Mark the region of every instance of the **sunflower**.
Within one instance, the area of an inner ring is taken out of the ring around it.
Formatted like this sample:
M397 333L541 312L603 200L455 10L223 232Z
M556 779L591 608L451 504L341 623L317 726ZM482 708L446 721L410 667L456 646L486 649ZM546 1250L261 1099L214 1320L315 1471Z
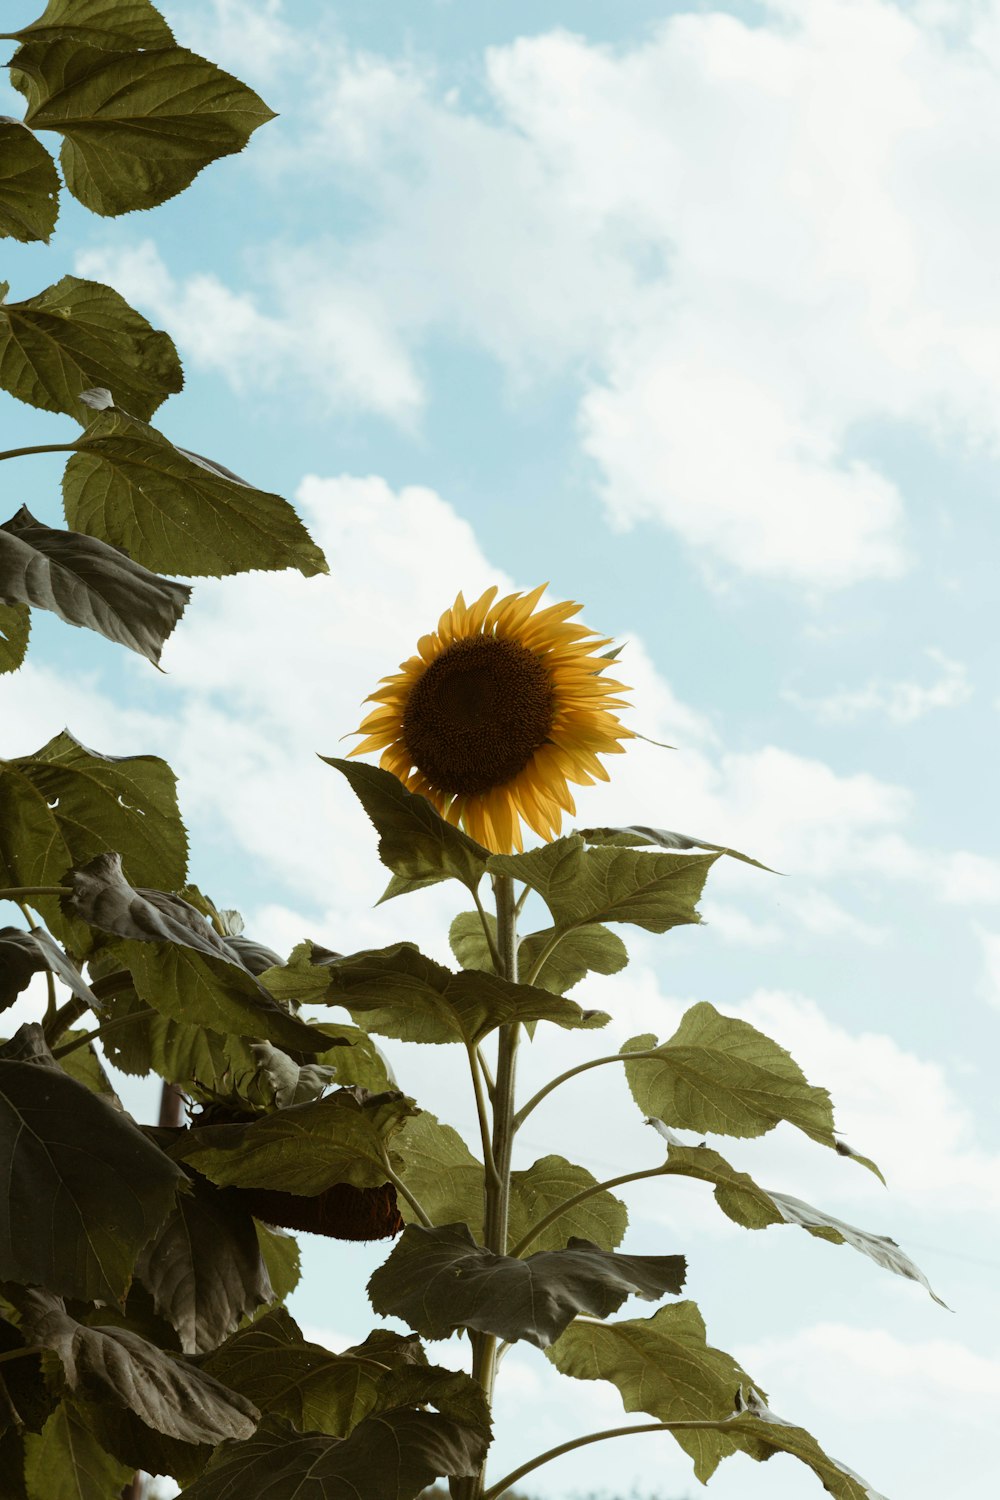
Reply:
M597 653L610 642L573 619L582 606L565 602L534 612L546 585L525 593L515 593L495 601L495 585L469 606L461 593L398 673L384 678L367 701L378 704L356 731L364 737L350 755L381 751L381 765L490 850L503 853L522 849L521 820L547 841L560 833L563 812L574 814L575 804L567 783L589 785L609 777L598 756L623 751L622 741L633 736L612 711L627 706L617 694L627 689L603 675L610 659Z

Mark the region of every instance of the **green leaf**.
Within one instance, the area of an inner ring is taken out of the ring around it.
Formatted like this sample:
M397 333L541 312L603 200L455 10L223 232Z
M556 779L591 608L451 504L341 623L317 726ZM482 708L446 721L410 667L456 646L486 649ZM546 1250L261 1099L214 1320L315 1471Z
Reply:
M583 1010L573 1002L526 985L515 984L493 975L466 971L455 973L425 956L413 944L403 943L346 957L332 956L319 962L328 979L324 1002L343 1006L363 1022L366 1030L401 1040L428 1043L460 1042L474 1046L498 1027L514 1022L551 1021L566 1028L603 1026L610 1017L601 1012Z
M39 1436L28 1435L25 1440L25 1476L29 1494L47 1500L109 1500L110 1496L118 1494L131 1477L132 1471L102 1448L79 1411L70 1404L62 1402L50 1416Z
M716 852L770 873L778 873L762 863L728 846L721 846L674 832L641 825L631 825L626 827L580 829L578 833L588 845L624 848L647 847L675 850L688 850L697 849Z
M0 929L0 1010L7 1009L27 987L36 973L43 972L49 967L46 957L30 932L20 928L4 927Z
M628 922L659 934L677 925L701 922L696 909L709 869L720 855L650 854L615 848L587 848L581 836L573 834L521 855L495 855L490 858L488 869L524 882L543 897L559 930L567 930L595 922Z
M122 1108L116 1092L93 1045L87 1044L77 1048L58 1060L61 1069L93 1092L104 1097L117 1108ZM65 1045L85 1035L83 1030L71 1029L60 1036L60 1045Z
M176 777L166 761L153 755L107 756L84 746L66 729L33 754L9 761L48 800L74 863L82 863L110 849L121 852L123 869L130 881L144 885L158 883L172 890L184 884L187 862L187 838L176 800Z
M301 1065L269 1042L253 1043L251 1048L258 1070L251 1079L236 1081L242 1097L249 1097L253 1103L272 1109L282 1109L297 1104L309 1102L319 1097L336 1077L336 1068L315 1062Z
M369 1296L376 1314L400 1317L422 1336L439 1340L462 1328L496 1335L509 1342L526 1340L545 1350L580 1312L605 1318L633 1294L655 1300L668 1291L678 1294L685 1279L684 1256L648 1257L624 1256L605 1251L588 1241L572 1238L564 1249L536 1252L523 1259L499 1255L477 1244L465 1224L453 1224L429 1229L410 1223L387 1260L368 1281Z
M328 571L326 561L290 505L278 495L258 490L219 464L171 444L160 432L115 408L99 409L80 439L62 477L65 512L69 526L126 551L135 562L158 573L219 577L251 570L267 571L294 568L307 577Z
M59 885L72 860L53 812L47 802L26 777L7 762L0 761L0 883L3 887L44 885ZM45 918L50 928L75 952L88 952L88 932L80 923L64 915L56 897L35 897L31 903Z
M321 1434L300 1436L283 1424L268 1421L248 1443L221 1449L195 1483L185 1493L185 1500L232 1500L236 1496L267 1495L268 1500L305 1500L304 1479L307 1475L309 1500L358 1500L362 1496L377 1496L379 1500L413 1500L437 1477L478 1473L487 1447L481 1434L430 1411L398 1410L365 1419L344 1441Z
M66 913L125 940L120 946L125 968L131 972L137 994L149 1004L178 1020L199 1023L218 1031L272 1039L297 1050L318 1051L329 1045L329 1037L282 1009L192 905L166 892L132 887L123 877L119 853L99 855L84 865L66 872L65 880L73 889L61 902Z
M23 661L26 654L30 630L30 610L22 603L9 604L0 602L0 674L11 672L17 669Z
M135 1275L152 1294L156 1311L176 1329L185 1354L212 1351L260 1306L273 1300L273 1292L261 1254L253 1218L233 1195L222 1192L199 1178L194 1181L191 1194L179 1197L176 1208L140 1256Z
M183 389L183 371L170 335L155 329L111 287L68 275L25 302L0 304L0 386L18 399L45 410L64 413L79 421L81 413L80 393L97 385L114 390L115 400L147 421L168 396Z
M449 942L452 952L462 969L490 973L496 972L490 948L479 911L460 912L453 920L449 930ZM485 912L485 919L495 946L497 930L496 918Z
M0 1279L43 1285L72 1297L116 1301L125 1294L138 1254L167 1216L185 1179L179 1168L147 1140L131 1119L50 1063L8 1060L9 1044L0 1051L0 1179L4 1183L1 1222L9 1228L0 1237Z
M645 1412L663 1422L698 1421L724 1421L732 1416L737 1389L752 1382L731 1356L707 1344L702 1316L693 1301L664 1306L647 1319L634 1319L613 1323L579 1321L570 1325L546 1355L561 1373L579 1379L610 1381L618 1388L627 1412ZM672 1436L693 1459L697 1478L706 1483L721 1459L738 1450L739 1441L722 1430L677 1430Z
M49 0L41 17L15 33L19 40L51 42L69 40L95 47L131 50L169 46L175 40L169 26L149 0Z
M610 974L620 971L628 962L627 950L619 937L604 926L595 923L560 934L553 928L526 935L520 941L518 952L519 977L535 985L558 995L563 995L590 972ZM494 965L479 913L465 912L458 915L451 924L449 939L452 950L463 969L495 973ZM495 944L496 938L496 918L486 913L486 919Z
M397 1089L397 1083L391 1067L373 1040L361 1028L339 1023L324 1023L323 1031L337 1043L347 1042L348 1046L336 1045L328 1051L318 1055L315 1062L333 1068L337 1083L342 1086L357 1085L374 1094Z
M272 1288L275 1303L283 1303L299 1283L301 1272L299 1247L295 1238L282 1229L256 1221L256 1230L261 1253Z
M405 1118L414 1112L410 1101L398 1093L368 1096L360 1090L344 1089L317 1101L289 1108L245 1124L212 1125L191 1129L182 1136L171 1152L220 1185L274 1189L307 1196L316 1195L343 1181L361 1189L386 1183L385 1158L395 1171L400 1159L390 1144Z
M22 989L30 977L30 972L21 966L30 959L34 973L48 969L79 998L85 1002L88 1009L100 1011L100 1003L84 979L80 971L44 928L36 925L30 931L8 928L0 930L0 937L3 941L0 969L6 969L11 984L16 984L23 978ZM17 992L0 982L0 1009L12 1002Z
M190 1483L204 1468L216 1449L216 1444L196 1444L179 1441L148 1426L131 1410L113 1404L106 1399L87 1401L78 1399L74 1404L100 1444L133 1471L140 1470L153 1474L170 1474L182 1485ZM106 1500L116 1500L110 1494Z
M379 834L378 857L394 876L382 899L414 891L450 878L458 880L475 893L490 859L489 852L464 832L442 818L428 800L407 790L395 775L380 768L349 760L323 756L319 757L345 776Z
M24 507L0 527L0 597L5 603L0 608L23 609L25 603L52 612L69 625L88 628L132 649L157 664L164 644L184 610L191 593L191 587L153 573L104 541L76 532L45 527ZM13 632L4 651L13 668L20 663L27 643L27 611L12 621ZM22 621L23 637L19 633L18 619Z
M127 1328L81 1324L67 1314L60 1299L42 1288L23 1288L16 1294L23 1330L34 1341L57 1353L69 1389L128 1409L148 1427L171 1438L190 1443L219 1443L228 1438L245 1439L252 1434L260 1414L254 1405L193 1365L165 1352Z
M114 1065L127 1074L142 1076L155 1072L162 1078L188 1089L196 1085L213 1092L225 1092L234 1077L253 1068L254 1061L250 1043L235 1033L224 1035L204 1027L173 1019L146 1005L130 986L115 995L108 1008L116 1024L102 1040L103 1050ZM118 1024L127 1015L133 1019Z
M107 51L70 40L42 42L32 39L18 49L13 66L30 81L25 123L36 129L56 130L64 137L60 160L67 189L88 208L104 217L156 206L184 190L208 163L243 149L252 133L275 115L251 89L210 62L184 48L168 45L144 52Z
M596 1185L597 1179L588 1171L557 1155L549 1155L535 1162L529 1169L512 1172L508 1236L508 1244L516 1244L544 1217L577 1194ZM569 1209L531 1242L532 1251L562 1249L573 1236L594 1242L603 1250L612 1250L621 1242L628 1224L628 1211L621 1201L606 1190Z
M481 1236L483 1220L484 1177L483 1166L472 1154L459 1133L450 1126L443 1124L429 1111L421 1111L406 1120L394 1143L400 1162L396 1171L435 1224L459 1222L467 1223L475 1234ZM402 1217L409 1222L416 1221L417 1216L401 1194L398 1205Z
M748 1409L733 1418L727 1430L742 1450L758 1461L765 1461L777 1452L786 1453L798 1459L816 1474L826 1491L838 1500L886 1500L885 1496L876 1493L859 1475L825 1453L811 1434L780 1417L768 1409L762 1399L751 1389Z
M20 242L48 241L55 226L59 207L59 178L52 158L33 132L21 122L10 117L0 116L0 236L14 238Z
M653 1051L655 1056L625 1062L626 1076L635 1101L645 1115L663 1120L669 1127L748 1138L761 1136L785 1120L818 1142L835 1149L832 1107L827 1090L809 1084L800 1068L783 1048L748 1023L721 1015L710 1003L702 1002L688 1009L672 1039L658 1046L654 1035L633 1038L621 1048L623 1056L636 1051Z

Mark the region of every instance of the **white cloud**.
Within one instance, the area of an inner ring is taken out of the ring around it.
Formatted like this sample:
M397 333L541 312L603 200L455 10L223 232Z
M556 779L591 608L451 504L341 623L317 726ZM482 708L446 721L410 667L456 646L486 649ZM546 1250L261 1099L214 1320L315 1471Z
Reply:
M784 690L781 696L823 724L851 723L868 713L882 714L892 722L903 725L911 724L934 709L957 707L969 700L973 691L965 664L950 658L937 648L927 648L924 654L939 668L937 679L927 684L906 680L893 682L875 678L859 689L842 689L820 698L804 696L791 689Z
M981 945L983 972L979 988L980 995L992 1006L1000 1010L1000 932L991 932L975 924L974 929Z

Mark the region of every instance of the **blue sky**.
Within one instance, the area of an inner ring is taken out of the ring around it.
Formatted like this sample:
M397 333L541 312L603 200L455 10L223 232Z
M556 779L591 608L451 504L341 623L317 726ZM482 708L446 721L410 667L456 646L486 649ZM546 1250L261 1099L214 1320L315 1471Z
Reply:
M159 673L98 640L40 619L27 667L6 683L0 749L25 752L64 724L101 751L163 753L179 771L197 881L280 949L308 934L340 950L413 937L441 958L453 898L440 889L373 911L382 880L364 819L312 752L334 753L368 691L461 589L551 580L553 596L584 600L587 622L625 641L635 727L677 749L633 748L607 787L580 798L580 823L643 821L741 847L785 873L783 879L733 866L713 875L702 928L633 941L626 974L577 993L615 1014L609 1039L672 1029L685 1005L704 998L773 1034L834 1097L842 1132L886 1169L888 1194L857 1169L782 1135L728 1153L764 1181L903 1243L955 1313L854 1255L789 1231L749 1235L724 1222L698 1189L631 1193L633 1251L686 1250L711 1337L759 1374L773 1401L894 1500L978 1497L998 1477L991 1439L999 1382L1000 1151L992 1059L1000 1031L1000 883L995 796L1000 297L997 293L1000 19L997 1L795 0L739 5L179 3L163 7L180 39L251 81L280 114L241 157L210 168L184 196L153 213L100 222L68 202L51 248L6 247L12 297L27 296L69 271L109 281L176 338L188 383L156 419L172 438L297 501L332 562L329 580L258 576L200 585ZM608 1175L656 1156L619 1080L599 1070L538 1113L526 1152L561 1151ZM543 1361L517 1351L505 1364L503 1467L588 1426L615 1424L617 1396L548 1375ZM534 1489L553 1499L596 1486L624 1494L634 1478L668 1498L695 1491L682 1454L645 1437L586 1451L539 1472ZM359 1290L380 1252L308 1241L299 1319L332 1339L362 1336L372 1324ZM803 1500L820 1486L788 1460L760 1468L735 1460L711 1484L720 1500ZM402 1083L442 1116L468 1125L464 1078L433 1048L396 1057ZM58 518L58 462L33 458L7 467L9 502ZM3 446L58 440L63 420L5 404ZM535 1047L527 1071L541 1081L592 1045L562 1038Z

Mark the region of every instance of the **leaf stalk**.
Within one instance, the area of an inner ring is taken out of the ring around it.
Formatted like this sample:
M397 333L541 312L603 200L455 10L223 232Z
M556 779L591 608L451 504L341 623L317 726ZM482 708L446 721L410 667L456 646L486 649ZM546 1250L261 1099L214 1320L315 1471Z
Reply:
M723 1430L726 1425L726 1420L691 1420L639 1424L604 1430L571 1440L552 1448L523 1464L485 1491L482 1500L497 1500L520 1479L538 1467L566 1453L586 1445L616 1437L648 1432L692 1430Z

